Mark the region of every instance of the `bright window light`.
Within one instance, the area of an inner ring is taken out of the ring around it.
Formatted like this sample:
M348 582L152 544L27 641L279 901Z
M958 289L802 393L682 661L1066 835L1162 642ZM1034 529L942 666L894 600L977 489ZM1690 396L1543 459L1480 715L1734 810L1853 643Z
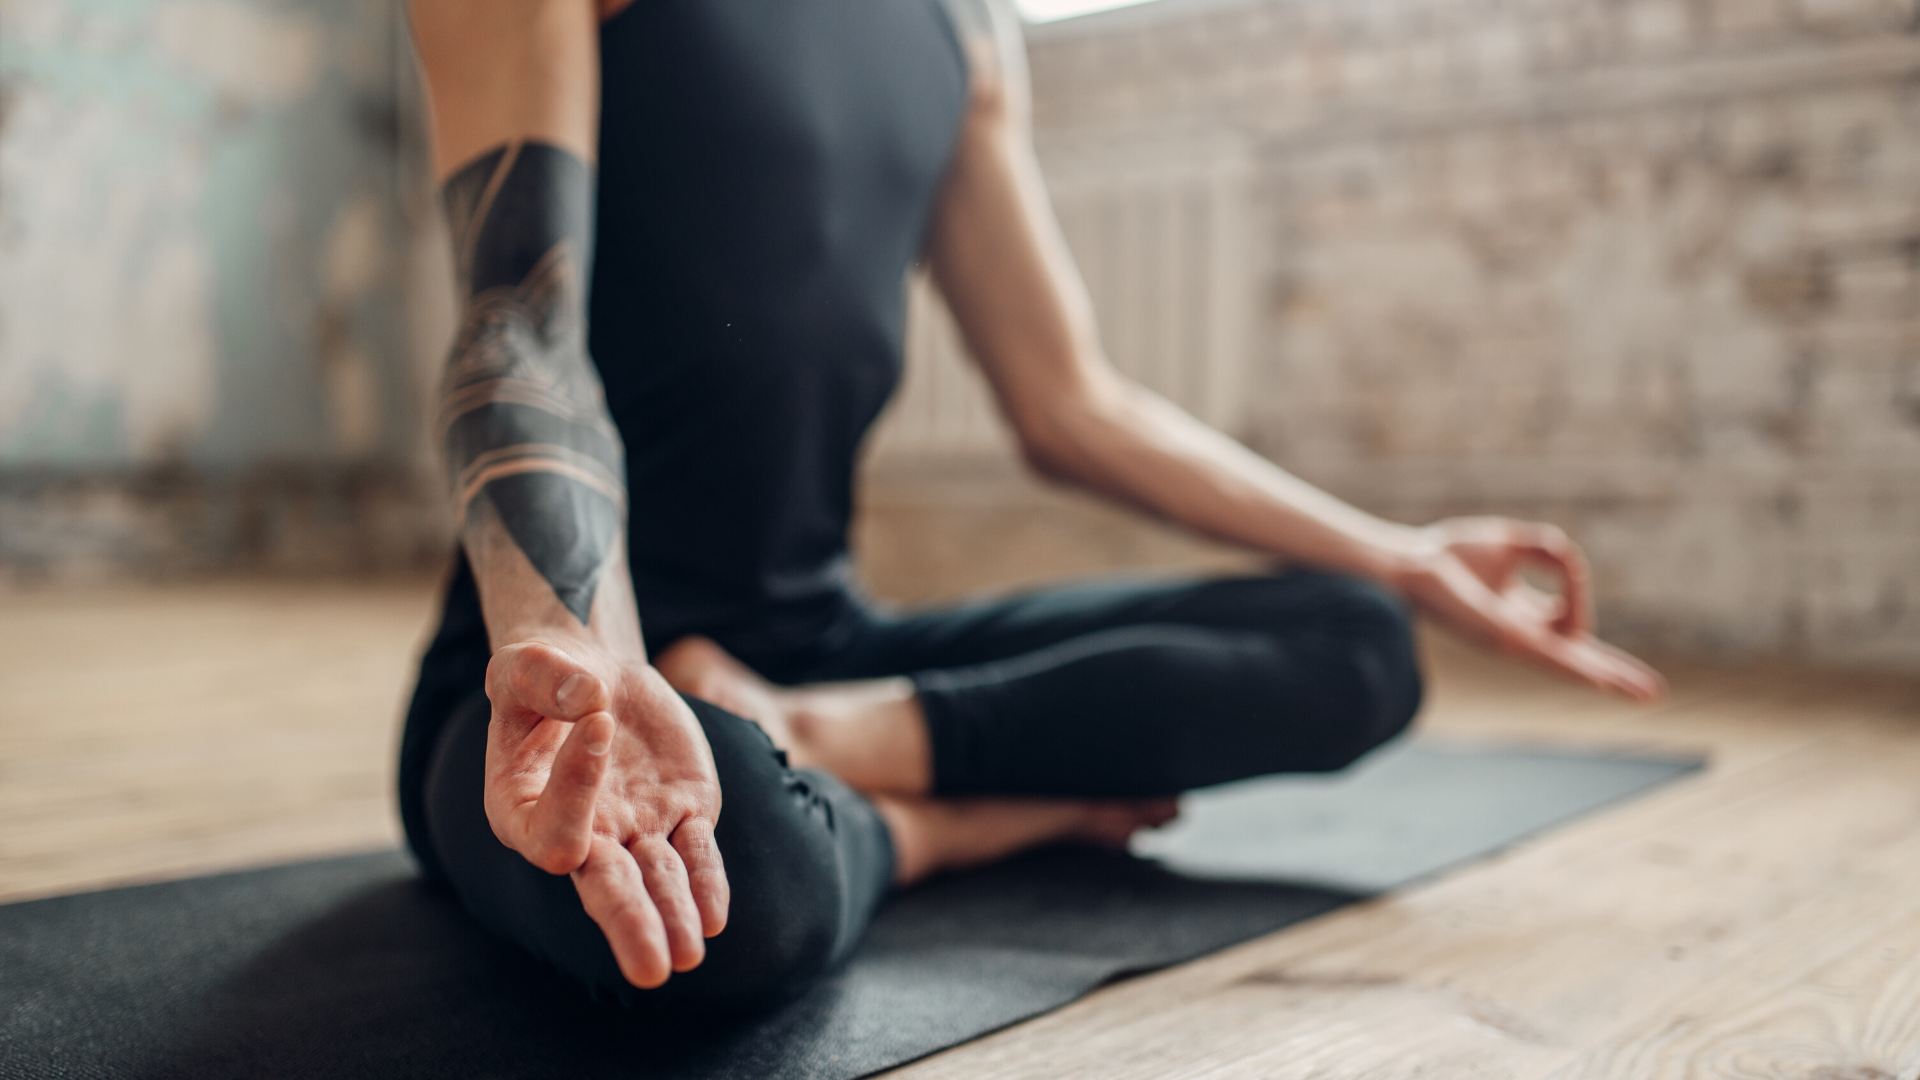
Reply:
M1049 22L1086 14L1146 3L1154 0L1016 0L1017 7L1027 21L1037 23Z

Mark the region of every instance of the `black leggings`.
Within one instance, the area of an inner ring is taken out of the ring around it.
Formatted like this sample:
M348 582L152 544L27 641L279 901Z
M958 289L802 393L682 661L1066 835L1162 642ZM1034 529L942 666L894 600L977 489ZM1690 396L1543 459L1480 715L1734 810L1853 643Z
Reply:
M1404 604L1371 585L1337 575L1296 571L1268 577L1175 583L1141 582L1079 586L900 616L872 614L826 660L802 663L736 648L744 661L783 683L911 675L932 735L935 793L1144 798L1272 772L1338 770L1403 730L1419 707L1422 687ZM402 806L418 805L408 834L423 863L447 877L469 910L493 931L528 948L596 990L632 1003L681 1003L709 1009L749 1006L796 993L849 952L890 883L893 856L885 827L868 802L828 775L789 769L756 725L689 698L713 749L725 803L716 835L734 892L729 923L700 967L653 991L637 991L622 980L604 939L582 909L569 878L542 872L495 840L480 806L488 702L475 688L441 718L421 716L428 675L408 725L438 723L426 767L402 772Z

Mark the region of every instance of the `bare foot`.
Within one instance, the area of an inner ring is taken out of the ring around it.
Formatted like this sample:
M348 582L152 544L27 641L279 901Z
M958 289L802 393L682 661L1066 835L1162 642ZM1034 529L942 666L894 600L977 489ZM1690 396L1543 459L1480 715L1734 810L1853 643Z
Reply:
M676 690L703 699L761 725L778 748L788 751L791 760L796 749L779 690L711 640L699 635L680 639L652 660L654 666Z
M909 681L893 679L787 688L772 685L706 637L683 638L654 659L654 665L675 689L704 699L760 724L796 767L821 767L870 795L891 832L896 856L896 883L907 884L939 871L980 865L1041 844L1068 841L1120 848L1137 829L1162 826L1177 814L1176 800L930 799L919 796L931 787L931 756L923 718Z
M802 758L830 771L861 792L922 796L932 789L932 750L925 717L910 679L894 678L806 686L786 691L782 698L787 710L786 722Z
M938 871L981 865L1047 843L1066 841L1121 848L1136 830L1161 826L1177 816L1177 801L1171 798L1147 800L1071 800L990 798L937 800L881 796L871 799L890 829L896 858L895 884L909 884Z
M759 723L795 767L817 767L833 773L861 791L919 795L931 789L931 749L920 707L911 683L903 677L787 688L769 683L708 638L695 636L681 639L658 656L653 663L671 685Z

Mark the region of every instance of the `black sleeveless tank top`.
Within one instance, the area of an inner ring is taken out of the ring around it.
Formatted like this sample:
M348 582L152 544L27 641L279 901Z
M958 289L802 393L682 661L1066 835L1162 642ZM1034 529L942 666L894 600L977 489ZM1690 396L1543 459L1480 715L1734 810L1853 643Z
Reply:
M637 0L602 29L603 84L597 237L590 310L590 344L626 447L630 500L629 555L644 633L653 649L689 632L707 633L742 654L766 655L828 641L851 607L847 539L857 447L898 381L903 333L905 272L918 257L965 108L967 72L955 29L940 0Z
M637 0L601 28L602 82L596 245L590 300L590 346L625 444L629 494L629 560L645 637L653 651L688 633L705 633L778 679L781 659L801 666L828 652L861 616L850 582L847 539L857 447L899 379L906 270L918 256L965 109L968 76L954 20L971 25L971 8L943 8L943 0ZM438 730L451 711L481 688L490 651L475 584L464 558L456 559L440 628L423 659L399 754L401 813L412 845L430 877L439 871L426 837L419 793Z

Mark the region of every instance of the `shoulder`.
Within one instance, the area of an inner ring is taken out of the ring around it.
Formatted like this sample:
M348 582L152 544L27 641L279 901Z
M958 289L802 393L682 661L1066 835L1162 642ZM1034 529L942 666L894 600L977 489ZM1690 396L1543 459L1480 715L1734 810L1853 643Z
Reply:
M1024 99L1027 79L1022 21L1011 0L940 0L954 27L966 56L973 98L1003 99L1009 94Z

